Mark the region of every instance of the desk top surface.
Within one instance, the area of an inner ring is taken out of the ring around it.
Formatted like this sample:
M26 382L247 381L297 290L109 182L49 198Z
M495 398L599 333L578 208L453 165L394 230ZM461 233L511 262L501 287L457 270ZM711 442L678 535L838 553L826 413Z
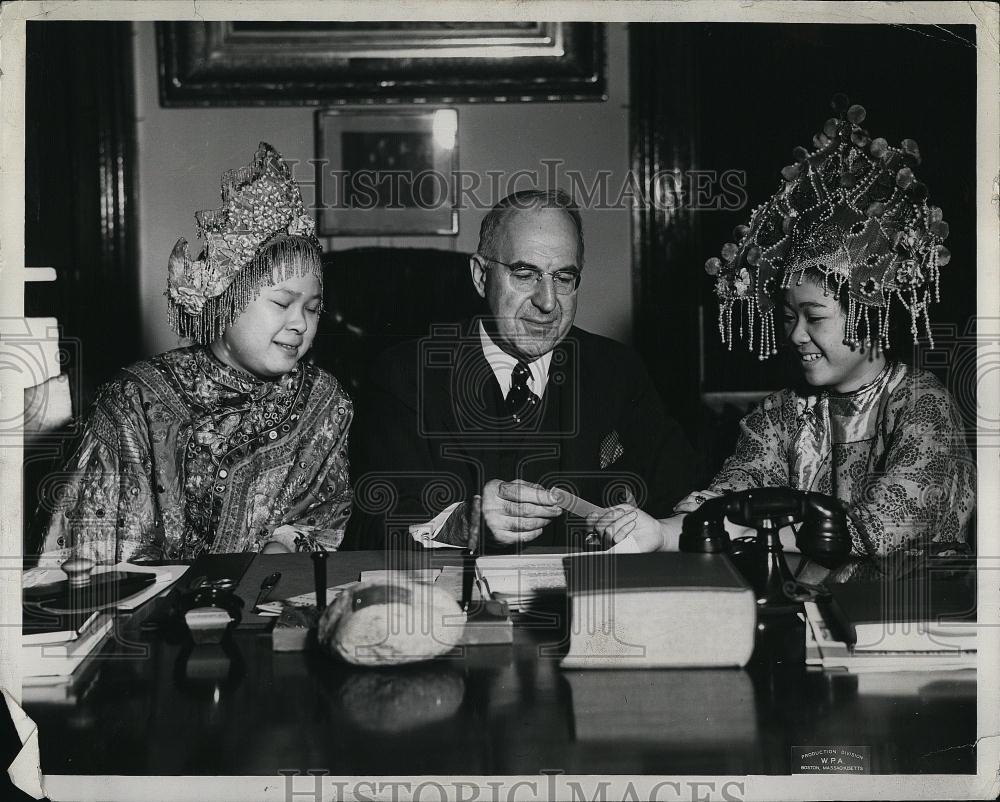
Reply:
M869 746L871 773L975 773L976 672L851 674L807 671L802 658L803 624L795 618L761 638L751 664L744 670L561 671L558 662L565 649L565 607L545 609L517 620L514 645L473 647L433 662L402 668L363 669L337 663L317 653L274 653L263 621L249 614L233 636L228 655L217 646L192 652L182 640L124 624L89 680L63 700L24 704L39 728L42 770L48 774L185 775L265 775L322 768L335 775L481 775L536 774L547 769L571 774L788 774L795 748ZM276 599L313 590L311 563L306 555L260 555L245 572L238 590L250 610L261 580L275 570L283 572ZM455 564L456 554L347 552L329 556L328 586L354 580L361 570Z

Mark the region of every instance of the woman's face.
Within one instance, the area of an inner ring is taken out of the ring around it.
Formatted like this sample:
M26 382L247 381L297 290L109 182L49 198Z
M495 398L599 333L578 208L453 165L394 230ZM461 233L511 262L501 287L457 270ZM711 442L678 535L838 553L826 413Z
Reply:
M262 378L272 379L291 371L310 348L316 333L321 303L320 285L316 276L311 274L285 280L272 286L262 288L259 295L211 346L215 354L226 364Z
M806 279L800 284L794 284L785 291L783 314L785 336L796 355L806 382L813 387L821 387L837 392L850 392L863 386L875 378L885 364L885 356L877 349L854 347L844 344L846 317L839 300L832 293L825 295L822 287Z

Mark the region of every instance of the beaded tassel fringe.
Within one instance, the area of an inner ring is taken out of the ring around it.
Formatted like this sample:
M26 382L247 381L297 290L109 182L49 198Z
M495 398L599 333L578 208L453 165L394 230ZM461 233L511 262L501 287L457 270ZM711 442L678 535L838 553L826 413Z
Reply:
M792 151L793 162L781 169L781 183L774 195L751 212L749 224L734 227L732 239L704 264L706 273L713 278L720 303L719 332L724 343L732 349L734 305L742 305L746 314L738 331L763 360L775 352L776 328L769 284L779 276L782 289L788 289L793 281L801 283L806 273L817 274L825 294L833 293L846 307L845 344L888 349L893 297L909 312L914 340L919 340L922 328L931 347L930 305L940 301L940 270L951 262L951 253L943 244L950 232L941 209L928 203L928 189L913 173L920 161L920 149L913 139L903 139L897 148L862 127L868 112L839 93L830 104L835 113L814 137L812 150L799 146Z
M755 351L755 343L759 343L758 358L763 361L769 356L777 353L776 326L773 311L762 312L755 302L744 298L741 305L745 310L745 321L741 320L739 333L741 337L746 339L749 352ZM732 350L733 339L732 320L734 303L730 301L722 301L720 305L719 321L718 326L721 339L728 350ZM759 326L759 342L756 333Z
M322 298L322 265L317 252L304 246L302 239L282 236L265 245L245 267L237 273L231 284L218 296L206 300L199 314L191 315L173 301L168 300L168 322L172 329L182 337L191 339L200 344L207 344L220 337L224 332L258 296L262 288L280 283L288 279L315 274L320 282L320 292Z

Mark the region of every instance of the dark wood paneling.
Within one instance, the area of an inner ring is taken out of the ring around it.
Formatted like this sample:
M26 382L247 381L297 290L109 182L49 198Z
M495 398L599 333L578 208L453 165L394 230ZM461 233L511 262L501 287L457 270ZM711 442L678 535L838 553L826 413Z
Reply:
M25 258L27 266L55 268L57 280L51 283L29 283L25 290L25 316L57 318L59 324L62 370L69 378L74 414L79 418L85 416L99 386L120 367L140 357L140 327L134 217L135 124L131 29L129 23L59 22L27 22L26 83L26 178ZM34 515L44 491L44 479L66 459L77 428L33 436L24 451L25 554L36 549L39 533L48 516L44 509Z
M138 270L135 253L134 202L135 120L130 23L54 22L27 22L26 133L26 203L25 244L27 265L54 267L59 279L53 284L29 284L26 293L26 316L56 316L63 328L63 346L69 359L63 370L70 375L78 410L89 402L97 385L139 355Z
M774 358L762 364L744 348L727 353L717 334L717 303L702 265L732 238L733 227L748 220L751 209L778 189L780 172L797 144L808 146L831 112L829 102L837 91L866 107L868 130L897 144L907 136L919 142L924 160L917 172L930 188L932 202L942 207L952 230L947 245L954 255L942 278L942 301L932 309L932 321L955 324L955 334L939 339L938 355L927 360L922 350L914 359L934 369L974 417L975 389L955 373L959 352L975 338L966 335L976 310L975 127L975 29L971 26L928 26L692 23L630 25L632 160L638 178L647 184L662 171L677 170L683 175L683 209L673 212L648 204L634 211L635 341L658 385L697 442L724 455L736 430L721 433L718 420L706 416L700 402L701 393L779 389L790 381L789 368ZM703 171L714 188L709 194L723 208L692 208L694 186L691 171ZM725 172L745 175L746 201L735 208L719 183ZM704 309L699 329L698 308Z

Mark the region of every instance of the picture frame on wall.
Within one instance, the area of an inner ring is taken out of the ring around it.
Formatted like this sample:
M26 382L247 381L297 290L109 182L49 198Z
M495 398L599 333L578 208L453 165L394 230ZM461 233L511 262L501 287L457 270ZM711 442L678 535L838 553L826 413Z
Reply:
M458 168L458 111L453 108L411 110L324 110L316 112L316 185L317 227L319 236L458 235L458 214L455 175Z
M430 104L583 101L607 100L605 24L595 22L541 21L355 21L232 20L219 22L157 22L157 41L160 105L165 107L335 105L426 103Z

